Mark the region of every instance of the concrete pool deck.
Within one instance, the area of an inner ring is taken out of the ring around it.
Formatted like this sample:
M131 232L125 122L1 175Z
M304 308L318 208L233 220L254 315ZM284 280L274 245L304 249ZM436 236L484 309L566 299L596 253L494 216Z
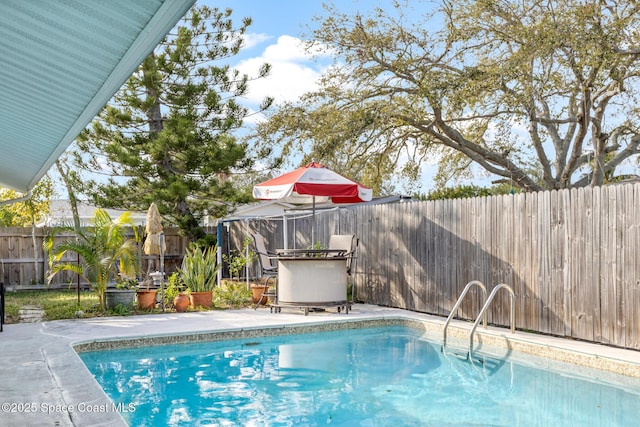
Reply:
M242 330L257 333L264 328L293 329L300 327L317 327L345 322L382 320L416 322L425 325L425 332L441 339L445 318L402 310L361 304L355 304L348 315L329 309L323 312L313 312L306 316L299 310L288 309L276 314L266 308L182 313L174 313L121 317L111 317L4 325L4 332L0 332L0 418L2 426L126 426L119 413L131 409L121 402L123 406L115 407L107 397L79 358L73 346L107 345L113 341L134 340L139 337L157 339L188 335L205 336L212 333ZM511 335L508 329L490 327L487 331L478 327L476 342L517 350L640 378L640 352L521 332ZM472 326L469 322L452 321L448 336L463 340Z

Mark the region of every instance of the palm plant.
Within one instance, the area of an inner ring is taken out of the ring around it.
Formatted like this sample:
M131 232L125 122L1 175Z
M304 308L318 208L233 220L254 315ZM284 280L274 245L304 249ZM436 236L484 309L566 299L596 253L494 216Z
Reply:
M215 246L203 249L195 244L193 244L186 250L180 273L184 284L193 292L205 292L212 291L216 285L217 281L217 274L220 266L217 262L217 245Z
M105 292L110 281L114 279L118 273L130 277L137 277L137 248L138 236L137 231L132 222L130 212L125 212L114 221L104 209L96 209L90 227L79 227L67 226L57 227L45 241L45 249L49 254L49 262L50 270L48 276L49 283L58 272L65 271L75 272L90 284L98 296L101 310L105 311ZM75 233L76 238L63 241L54 246L55 235L63 231ZM67 252L76 253L81 259L80 263L60 261ZM126 231L129 227L133 229L134 238L127 237Z

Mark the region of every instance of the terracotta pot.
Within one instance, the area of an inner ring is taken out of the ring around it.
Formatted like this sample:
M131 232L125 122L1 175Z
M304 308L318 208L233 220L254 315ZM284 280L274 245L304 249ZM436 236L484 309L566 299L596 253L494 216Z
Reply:
M262 296L263 292L267 292L269 287L268 286L260 285L251 285L252 302L256 305L260 299L260 305L266 305L268 298L267 296Z
M206 292L191 292L190 297L191 301L191 305L195 308L199 307L206 308L212 308L212 291L208 291Z
M177 312L185 312L191 303L189 296L185 294L178 294L174 299L173 303L174 307Z
M155 308L156 304L156 298L157 290L138 290L137 293L138 304L138 308L146 310Z

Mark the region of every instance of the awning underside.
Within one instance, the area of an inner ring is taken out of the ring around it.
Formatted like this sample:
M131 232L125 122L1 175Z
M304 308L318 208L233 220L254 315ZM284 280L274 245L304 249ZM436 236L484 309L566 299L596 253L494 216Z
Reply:
M94 117L137 67L193 4L195 0L146 0L142 1L120 0L101 1L25 0L3 0L0 4L0 152L0 185L23 192L35 185L78 134Z

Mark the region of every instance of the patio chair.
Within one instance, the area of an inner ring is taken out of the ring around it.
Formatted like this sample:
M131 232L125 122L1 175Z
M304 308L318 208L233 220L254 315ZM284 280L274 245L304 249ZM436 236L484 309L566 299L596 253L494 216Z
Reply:
M270 277L276 277L276 287L277 285L278 266L277 262L274 258L276 254L267 250L264 237L258 233L254 233L252 236L254 243L255 252L258 256L258 260L260 268L260 275L261 273L260 282L264 281L263 285L265 286L262 295L258 300L254 308L257 309L263 297L269 298L276 302L277 295L275 286L268 287L268 282Z
M350 276L352 272L352 264L355 257L355 251L358 243L356 235L349 234L349 235L330 235L329 245L328 249L335 250L341 250L336 256L347 256L347 274Z

